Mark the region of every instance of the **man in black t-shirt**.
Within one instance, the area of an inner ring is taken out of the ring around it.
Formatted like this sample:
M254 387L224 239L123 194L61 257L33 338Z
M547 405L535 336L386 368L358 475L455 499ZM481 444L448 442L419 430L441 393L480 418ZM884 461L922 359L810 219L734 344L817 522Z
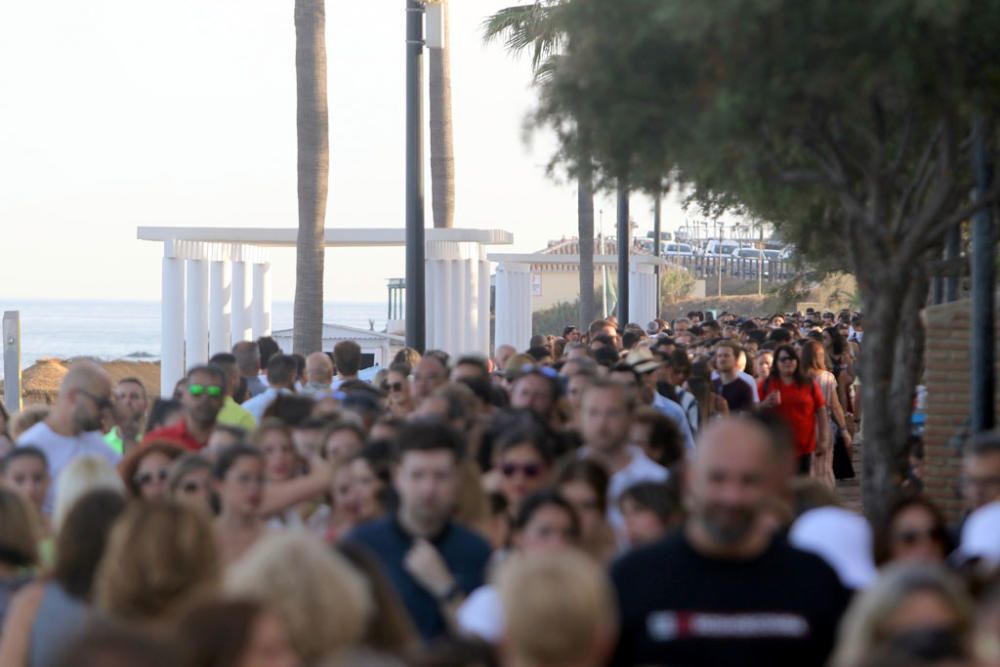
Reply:
M832 650L837 624L850 598L834 571L819 558L796 549L765 527L761 518L763 501L774 491L774 469L784 468L780 450L767 430L751 417L741 416L715 421L703 430L686 481L691 514L683 528L657 543L626 555L612 567L612 578L618 594L622 628L614 665L726 666L743 665L823 665Z
M740 376L737 361L741 351L739 345L732 341L725 340L718 343L713 356L714 365L719 377L713 379L713 390L726 400L731 414L742 412L752 412L754 405L754 389L745 379Z

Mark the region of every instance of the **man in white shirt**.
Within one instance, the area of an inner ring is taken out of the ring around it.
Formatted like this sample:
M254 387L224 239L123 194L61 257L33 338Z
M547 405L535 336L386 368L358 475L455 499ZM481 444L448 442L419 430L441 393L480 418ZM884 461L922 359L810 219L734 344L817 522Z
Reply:
M607 493L608 519L619 538L624 530L624 520L618 508L618 501L622 493L633 484L644 481L665 481L669 474L668 470L647 457L640 447L628 444L628 434L635 406L634 399L622 384L608 379L598 378L584 390L579 421L584 447L580 450L581 456L592 459L604 465L611 475Z
M52 481L43 509L47 513L51 512L59 476L63 469L78 457L94 456L104 459L113 465L117 464L121 457L107 444L101 431L102 417L111 411L112 382L107 373L97 364L87 361L79 361L72 364L62 382L56 402L46 419L25 431L18 440L18 446L34 446L44 452L48 460L50 477Z
M280 354L274 354L268 362L267 369L268 388L262 393L243 403L242 407L253 415L256 422L260 423L266 410L279 395L294 393L297 371L297 363L291 356Z

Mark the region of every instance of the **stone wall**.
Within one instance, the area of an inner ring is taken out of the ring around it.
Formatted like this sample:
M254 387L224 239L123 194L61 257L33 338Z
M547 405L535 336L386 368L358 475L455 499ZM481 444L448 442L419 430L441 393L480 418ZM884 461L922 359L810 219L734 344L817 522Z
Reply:
M926 494L944 510L950 520L957 519L962 511L962 502L958 494L960 467L960 454L955 445L968 433L971 394L970 303L967 299L926 308L923 315L927 333L925 358L926 362L924 381L927 389L926 426L924 437ZM997 359L1000 360L1000 345L997 345ZM1000 415L1000 400L996 400L997 410ZM1000 342L1000 327L996 339Z

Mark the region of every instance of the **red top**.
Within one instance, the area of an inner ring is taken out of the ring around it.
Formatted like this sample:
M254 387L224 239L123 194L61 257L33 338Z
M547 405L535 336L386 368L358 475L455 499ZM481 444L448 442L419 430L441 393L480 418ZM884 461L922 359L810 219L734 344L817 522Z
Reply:
M183 417L174 425L162 427L146 434L142 442L142 447L155 440L162 440L169 441L193 452L199 452L204 448L205 444L201 443L188 431L186 421Z
M823 396L816 382L812 381L805 385L799 385L794 382L788 384L772 377L758 383L759 397L762 402L769 394L780 392L781 404L770 409L781 418L790 429L797 455L801 456L815 452L817 441L817 428L816 413L819 408L825 407Z

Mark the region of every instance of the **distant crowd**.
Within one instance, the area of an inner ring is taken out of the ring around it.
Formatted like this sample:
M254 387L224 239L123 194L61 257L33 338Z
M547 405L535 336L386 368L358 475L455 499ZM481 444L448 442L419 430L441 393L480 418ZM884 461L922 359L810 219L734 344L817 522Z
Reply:
M675 320L621 325L612 317L496 349L490 358L402 348L385 368L362 369L363 349L351 340L305 356L284 353L271 338L243 342L189 370L170 396L155 398L136 377L113 381L97 363L73 362L52 406L29 406L13 416L0 407L0 667L310 667L333 666L543 667L773 665L1000 667L1000 433L979 434L963 446L960 488L969 512L955 525L923 494L920 439L910 442L910 468L873 526L841 497L836 481L852 479L864 436L857 361L865 340L861 313L810 311L758 317L693 312Z

